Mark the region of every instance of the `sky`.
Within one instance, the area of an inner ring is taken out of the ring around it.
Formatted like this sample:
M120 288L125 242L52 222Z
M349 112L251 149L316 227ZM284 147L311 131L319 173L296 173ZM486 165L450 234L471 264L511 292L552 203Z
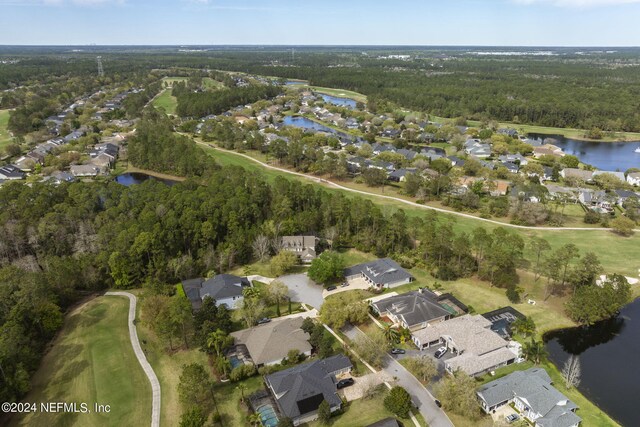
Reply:
M640 46L640 31L637 26L640 15L640 0L222 0L0 0L0 45L229 45L466 45L489 46Z

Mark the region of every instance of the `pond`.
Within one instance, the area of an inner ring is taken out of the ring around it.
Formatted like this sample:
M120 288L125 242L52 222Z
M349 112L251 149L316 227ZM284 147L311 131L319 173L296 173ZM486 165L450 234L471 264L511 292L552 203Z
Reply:
M135 172L131 172L122 174L116 177L115 181L123 185L128 186L140 184L148 180L155 180L163 183L167 185L171 186L179 182L178 181L162 178L155 177L147 174Z
M287 80L286 82L285 80L285 85L290 86L301 85L305 85L309 83L307 81L295 80Z
M336 130L322 124L316 122L305 117L295 116L285 116L283 123L286 125L293 126L301 128L330 133L337 133Z
M612 171L618 170L623 172L630 168L640 168L640 153L635 153L636 148L640 147L640 141L636 142L599 142L585 141L570 139L560 135L527 134L532 139L542 141L546 138L552 138L556 142L550 142L561 148L567 154L574 155L579 158L581 162L592 165L601 170Z
M356 101L350 98L338 97L330 95L324 94L320 94L325 102L327 102L339 106L354 109L356 106Z
M579 355L582 374L579 390L600 408L624 426L640 426L640 412L636 407L640 401L640 365L638 357L640 353L640 298L623 308L617 317L586 328L573 328L550 332L544 336L551 361L561 370L570 355Z

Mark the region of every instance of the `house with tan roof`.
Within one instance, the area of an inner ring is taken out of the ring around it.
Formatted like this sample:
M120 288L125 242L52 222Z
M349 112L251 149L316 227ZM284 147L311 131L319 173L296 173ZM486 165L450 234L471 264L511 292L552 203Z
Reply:
M276 320L268 323L231 333L236 346L241 345L246 347L251 358L256 366L272 365L281 363L287 356L290 350L297 350L306 356L311 356L312 347L308 342L310 335L301 329L304 317L295 317Z
M432 325L412 333L412 339L421 350L435 345L444 346L456 356L445 361L445 370L451 374L460 369L472 377L514 363L519 356L517 347L511 348L508 342L495 332L491 330L492 322L480 315L466 315Z
M311 263L316 257L316 244L318 239L314 236L283 236L280 241L280 249L295 253L299 258L302 263Z

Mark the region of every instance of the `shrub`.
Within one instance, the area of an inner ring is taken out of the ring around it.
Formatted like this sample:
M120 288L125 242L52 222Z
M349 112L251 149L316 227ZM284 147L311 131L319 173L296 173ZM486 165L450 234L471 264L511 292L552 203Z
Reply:
M236 382L252 376L256 374L256 369L254 365L250 364L244 364L237 367L232 370L229 377L231 381Z
M601 220L601 215L594 211L589 209L586 213L585 213L583 221L588 224L596 224L600 222Z
M389 394L385 397L384 401L384 405L386 409L398 416L402 418L407 418L412 407L411 397L407 391L403 388L399 386L395 386L390 390Z

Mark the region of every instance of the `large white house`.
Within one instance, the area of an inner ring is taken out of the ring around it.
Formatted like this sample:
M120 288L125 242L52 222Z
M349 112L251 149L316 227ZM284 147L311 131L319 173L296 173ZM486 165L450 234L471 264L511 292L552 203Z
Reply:
M218 306L224 305L229 309L235 309L243 298L243 289L253 286L247 278L228 274L221 274L209 279L199 278L186 280L181 283L186 295L191 302L194 309L199 309L205 297L209 296L215 300Z

